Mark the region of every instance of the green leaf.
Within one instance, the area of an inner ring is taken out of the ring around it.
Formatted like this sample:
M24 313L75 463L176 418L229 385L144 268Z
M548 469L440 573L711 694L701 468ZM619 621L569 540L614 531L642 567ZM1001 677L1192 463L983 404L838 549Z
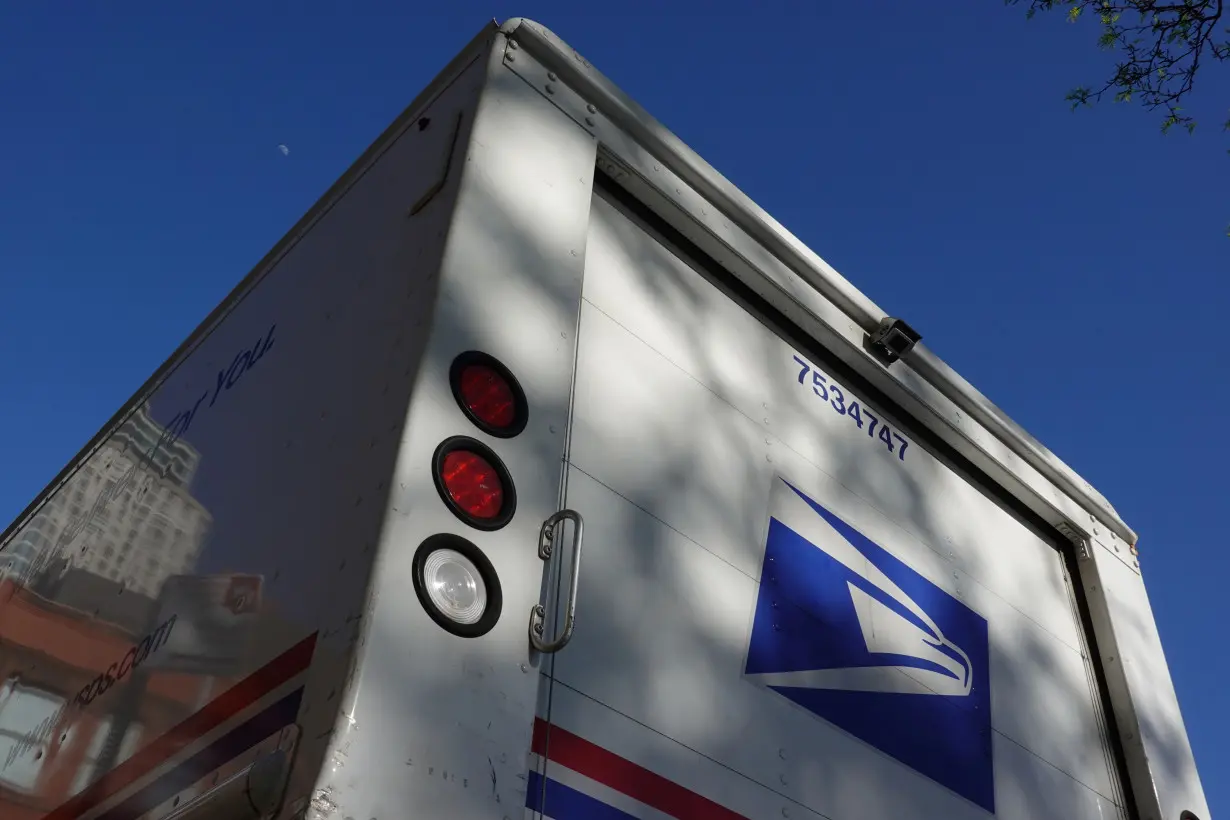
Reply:
M1067 101L1071 102L1073 110L1081 106L1089 105L1092 94L1088 87L1078 87L1068 92L1065 98Z

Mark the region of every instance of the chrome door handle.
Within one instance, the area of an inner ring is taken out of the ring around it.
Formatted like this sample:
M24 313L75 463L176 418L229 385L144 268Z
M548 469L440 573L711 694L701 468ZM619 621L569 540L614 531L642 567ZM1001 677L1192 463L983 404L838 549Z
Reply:
M530 642L537 651L546 654L558 652L570 641L574 630L578 592L583 530L583 520L580 514L570 509L563 509L553 514L543 523L540 533L538 556L545 562L549 562L555 553L554 540L556 527L567 519L574 523L570 583L563 632L550 642L543 639L546 617L545 607L540 604L534 606L531 611L529 629Z

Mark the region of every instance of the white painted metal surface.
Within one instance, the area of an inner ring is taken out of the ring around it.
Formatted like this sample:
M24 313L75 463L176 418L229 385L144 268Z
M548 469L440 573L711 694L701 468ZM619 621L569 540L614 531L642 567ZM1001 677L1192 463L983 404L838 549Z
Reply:
M593 120L609 120L636 143L641 151L653 156L726 217L793 270L862 330L870 332L887 314L717 172L548 29L536 22L518 18L507 21L500 29L522 43L549 70L557 72L562 81L602 113ZM909 361L922 379L1001 439L1018 456L1041 472L1134 543L1136 537L1101 495L939 359L920 345Z
M5 677L82 695L77 704L60 699L29 722L31 711L7 698L13 776L21 775L26 795L4 805L4 819L158 817L201 804L289 726L301 737L279 818L403 817L408 807L427 816L500 817L525 801L525 761L539 686L525 632L529 611L540 599L542 565L533 554L539 523L558 508L578 300L596 143L503 67L491 31L473 45L314 214L159 378L131 424L109 434L79 468L88 480L70 477L7 542L12 581L0 602ZM500 579L504 610L494 629L474 641L456 638L435 625L413 596L412 557L423 539L438 532L463 535L486 552ZM433 485L431 457L439 441L461 433L486 442L514 475L518 510L509 526L494 532L473 531L446 509ZM448 369L455 355L474 348L495 354L515 373L533 408L527 428L513 440L496 440L473 427L449 393ZM88 744L100 719L142 730L117 756ZM163 622L143 641L149 615L131 608L140 594ZM224 593L173 599L161 591L218 587ZM157 519L150 536L124 536L130 522ZM153 563L170 549L176 583ZM69 558L78 571L61 579L57 558Z
M1184 808L1208 820L1203 796L1126 526L1102 498L923 350L887 369L861 350L866 328L881 312L543 28L519 20L481 33L234 292L0 540L0 807L6 820L166 818L293 737L294 761L278 820L512 816L591 817L601 804L637 818L876 817L1124 817L1123 769L1141 818L1174 820ZM414 549L437 532L465 537L485 553L499 576L504 611L491 632L469 640L441 630L414 597ZM518 512L503 530L474 530L447 511L430 476L436 444L459 433L488 445L515 480ZM475 430L450 394L449 363L466 349L492 353L516 374L531 407L525 431L505 440ZM562 527L549 565L536 554L540 523L567 503L586 519L575 638L545 657L529 645L530 609L542 603L559 629L570 531ZM596 168L694 251L681 252L594 193ZM726 292L737 285L796 330L771 329ZM726 270L720 287L689 264L693 253ZM1089 558L1065 562L1061 531Z
M919 358L920 370L898 364L887 370L862 351L865 312L852 305L839 277L807 250L799 267L798 243L573 51L547 30L531 21L513 20L502 28L522 44L516 62L505 63L550 97L562 111L601 140L600 167L681 234L901 408L913 423L923 426L985 474L997 486L1075 544L1081 554L1097 553L1098 562L1113 561L1132 574L1139 574L1134 535L1096 491L1009 422L983 397L924 352ZM1146 726L1178 726L1173 684L1161 653L1150 652L1133 681L1105 660L1116 654L1122 630L1115 630L1092 562L1083 562L1078 570L1092 616L1092 635L1102 657L1093 662L1104 670L1131 779L1131 788L1142 818L1169 818L1190 810L1199 818L1205 801L1185 734L1176 728L1163 743ZM1156 786L1157 760L1171 761L1166 790ZM1156 633L1151 612L1136 609L1132 614Z
M1116 702L1118 728L1124 743L1138 752L1128 759L1134 787L1154 793L1161 817L1178 816L1179 811L1189 811L1202 820L1210 816L1175 692L1170 680L1163 649L1142 577L1119 559L1116 548L1102 542L1082 564L1082 577L1096 623L1114 638L1106 643L1100 659Z
M747 789L774 795L748 817L773 816L783 801L829 817L981 817L982 807L765 687L908 689L904 698L962 698L969 683L950 672L971 661L959 651L944 657L939 672L897 670L873 682L862 666L834 682L831 669L751 675L744 670L765 559L765 528L780 475L985 619L990 641L975 688L991 711L994 808L998 817L1121 817L1117 790L1060 553L914 442L907 426L828 378L826 403L810 377L800 385L797 352L605 200L597 198L591 215L566 502L587 515L587 543L576 638L554 662L555 686L548 720L602 747L610 724L640 724L674 743L644 760L633 745L624 745L630 760L665 776L703 757L746 779ZM908 440L904 460L868 431L834 409L839 389L848 408L853 402ZM904 621L879 604L873 636L890 641ZM550 785L544 813L558 819L579 815L552 811ZM926 695L945 679L956 688ZM875 600L860 592L854 609ZM698 792L721 803L706 783Z
M459 169L458 191L439 276L440 293L432 330L394 472L390 508L378 543L365 648L351 706L331 743L332 759L342 765L324 770L318 789L334 808L307 815L312 820L340 820L347 817L461 817L499 820L525 803L526 760L538 683L525 630L531 607L539 601L543 568L535 553L540 523L558 509L578 300L596 145L591 137L565 119L552 116L551 104L502 67L494 55ZM432 624L412 594L410 555L425 535L452 531L473 540L494 564L503 588L503 615L491 633L474 640L458 639ZM477 435L503 459L516 483L517 512L507 528L487 533L471 531L440 504L430 473L431 454L441 440L456 434ZM512 440L499 440L475 434L449 393L447 371L455 355L479 349L497 356L519 378L531 408L527 430Z

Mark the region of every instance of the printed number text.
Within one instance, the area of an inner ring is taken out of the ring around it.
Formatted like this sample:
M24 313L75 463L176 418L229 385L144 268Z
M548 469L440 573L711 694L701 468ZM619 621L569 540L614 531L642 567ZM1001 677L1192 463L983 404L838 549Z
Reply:
M883 443L889 453L896 453L900 461L903 462L909 442L886 423L882 422L868 409L861 406L857 400L847 398L841 388L795 354L793 360L801 369L798 376L798 383L805 387L810 385L814 395L827 404L833 411L850 419L861 430L865 429L869 438Z

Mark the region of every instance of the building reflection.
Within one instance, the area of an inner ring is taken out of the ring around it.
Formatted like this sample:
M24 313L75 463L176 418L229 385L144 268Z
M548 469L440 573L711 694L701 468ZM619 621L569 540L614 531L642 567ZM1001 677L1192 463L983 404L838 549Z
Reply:
M145 600L147 607L157 598L162 583L168 576L192 571L210 524L210 515L190 493L201 455L183 439L172 440L143 407L121 426L48 501L4 550L0 573L43 588L61 583L65 576L82 575L111 580ZM112 614L124 621L142 605L132 598Z
M260 579L192 576L212 520L191 489L201 456L188 442L170 438L143 407L87 459L0 551L0 819L11 820L40 817L86 787L100 775L184 719L229 681L227 660L209 655L235 637L226 626L256 608Z

